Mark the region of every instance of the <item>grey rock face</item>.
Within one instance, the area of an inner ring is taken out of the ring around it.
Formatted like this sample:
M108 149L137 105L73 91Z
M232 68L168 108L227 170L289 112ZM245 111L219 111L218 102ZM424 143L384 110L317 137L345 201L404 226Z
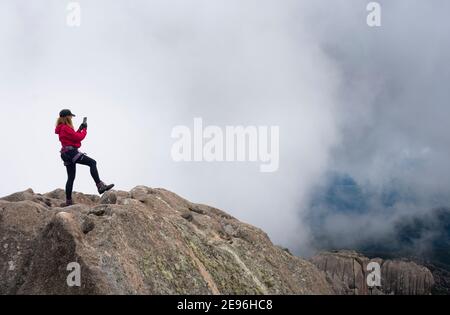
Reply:
M58 207L64 200L64 192L60 189L44 195L36 194L30 190L0 199L0 294L330 294L334 292L324 273L311 263L295 256L273 244L264 232L257 228L241 222L222 211L205 205L194 204L166 190L139 186L128 192L113 191L100 197L74 193L75 205L64 208ZM81 272L80 286L69 286L67 281L72 271L68 266L72 263L78 264Z
M370 259L353 251L339 251L337 252L323 252L311 258L311 261L321 270L325 272L336 293L341 294L355 294L359 295L376 294L419 295L427 295L431 293L434 283L434 279L430 270L411 261L395 260ZM377 262L381 268L380 272L381 280L381 287L369 288L367 284L367 276L374 270L368 270L368 264L371 262Z

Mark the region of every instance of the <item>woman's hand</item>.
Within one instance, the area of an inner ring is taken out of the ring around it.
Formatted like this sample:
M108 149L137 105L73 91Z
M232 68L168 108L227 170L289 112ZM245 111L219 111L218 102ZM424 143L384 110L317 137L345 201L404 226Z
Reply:
M80 125L79 129L80 131L84 129L87 129L88 126L87 123L84 123Z

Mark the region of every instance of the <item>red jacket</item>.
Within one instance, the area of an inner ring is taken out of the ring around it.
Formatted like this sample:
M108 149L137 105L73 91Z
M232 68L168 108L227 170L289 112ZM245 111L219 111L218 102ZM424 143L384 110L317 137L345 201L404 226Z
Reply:
M87 134L87 129L83 129L82 131L76 131L69 126L64 124L61 124L56 127L55 132L55 133L59 135L59 139L63 147L70 146L72 146L76 148L80 148L81 146L81 141L83 141Z

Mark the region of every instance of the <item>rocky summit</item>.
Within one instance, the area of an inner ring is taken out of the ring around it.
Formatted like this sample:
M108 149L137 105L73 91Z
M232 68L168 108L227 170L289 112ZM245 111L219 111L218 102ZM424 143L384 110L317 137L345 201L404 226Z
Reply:
M294 256L284 249L274 245L262 230L241 222L224 212L215 208L190 202L166 190L139 186L129 191L111 191L101 197L76 193L74 197L75 205L63 209L64 191L59 189L45 194L36 194L30 189L0 199L0 294L214 294L333 294L337 292L327 275L312 263Z
M370 259L354 251L321 252L307 260L294 256L287 250L273 244L265 233L257 228L244 223L216 208L190 202L167 190L139 186L129 191L112 191L100 196L74 193L74 206L63 207L65 195L62 189L40 195L29 189L0 199L0 294L155 294L222 295L237 294L247 295L266 294L430 294L434 285L442 286L441 275L436 281L429 269L412 261L403 259L385 260L380 258ZM378 263L381 282L377 287L368 287L367 280L371 273L370 262Z

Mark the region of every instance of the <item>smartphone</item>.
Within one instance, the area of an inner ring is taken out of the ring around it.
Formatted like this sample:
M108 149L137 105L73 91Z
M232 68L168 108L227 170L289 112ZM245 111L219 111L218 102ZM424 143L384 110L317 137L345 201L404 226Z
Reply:
M84 117L83 120L83 124L87 124L87 117Z

